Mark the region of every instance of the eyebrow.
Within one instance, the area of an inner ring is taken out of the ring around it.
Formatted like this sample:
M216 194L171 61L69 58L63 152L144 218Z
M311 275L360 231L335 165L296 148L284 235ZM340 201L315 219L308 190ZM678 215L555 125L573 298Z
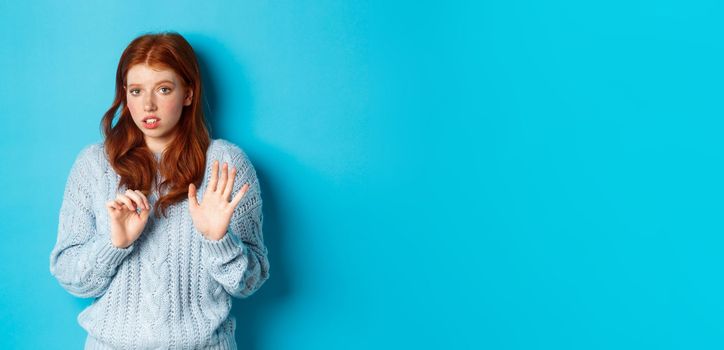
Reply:
M173 85L176 85L170 80L163 80L158 82L157 81L156 85L159 85L163 83L169 83ZM129 84L128 87L136 86L140 86L142 84L133 83L135 84Z

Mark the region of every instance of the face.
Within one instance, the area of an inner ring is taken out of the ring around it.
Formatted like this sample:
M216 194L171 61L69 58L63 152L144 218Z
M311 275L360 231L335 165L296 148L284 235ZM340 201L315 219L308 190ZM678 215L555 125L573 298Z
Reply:
M193 91L184 85L182 79L172 69L164 68L155 68L145 64L138 64L131 67L127 73L125 90L127 104L133 120L136 125L143 133L148 147L154 152L161 152L172 140L184 106L189 106L192 101ZM151 118L155 118L156 122L150 123L146 122Z

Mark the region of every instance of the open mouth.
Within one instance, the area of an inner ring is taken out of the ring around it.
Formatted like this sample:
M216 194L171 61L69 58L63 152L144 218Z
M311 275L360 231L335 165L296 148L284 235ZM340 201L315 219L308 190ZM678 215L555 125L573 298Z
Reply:
M157 118L146 118L143 123L144 127L149 128L154 128L158 126L159 124L159 119Z

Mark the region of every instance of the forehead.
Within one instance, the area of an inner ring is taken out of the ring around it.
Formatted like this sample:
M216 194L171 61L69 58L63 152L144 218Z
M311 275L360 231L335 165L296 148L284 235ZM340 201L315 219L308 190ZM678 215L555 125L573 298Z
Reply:
M154 84L161 81L168 80L178 85L179 77L171 68L149 66L145 64L138 64L131 67L128 71L126 76L128 85L132 85L136 84L140 85L147 84Z

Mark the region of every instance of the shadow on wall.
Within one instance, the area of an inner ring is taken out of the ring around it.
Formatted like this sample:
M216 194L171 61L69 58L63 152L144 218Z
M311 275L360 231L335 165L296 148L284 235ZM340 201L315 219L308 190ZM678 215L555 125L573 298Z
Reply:
M243 144L253 144L255 149L263 148L265 154L274 156L275 161L294 162L289 155L278 154L279 151L258 141L255 136L247 132L250 128L246 127L253 118L253 101L247 79L244 75L244 68L236 59L234 53L212 38L193 34L185 36L193 46L199 61L203 83L205 112L211 128L212 138L223 138L240 146L249 156L256 170L262 194L264 219L263 226L264 241L269 253L270 277L254 295L244 299L233 298L232 314L236 319L236 342L240 349L259 349L259 336L264 333L264 327L273 327L270 316L292 293L292 288L285 259L284 238L288 231L285 222L284 197L277 193L272 175L267 173L262 159L253 155ZM223 130L213 131L214 125L220 125L216 111L234 111L234 124L241 124L236 133ZM215 92L222 81L227 81L223 86L235 86L234 96L241 95L241 100L236 97L231 102L225 94L220 95ZM217 67L224 67L223 73Z

